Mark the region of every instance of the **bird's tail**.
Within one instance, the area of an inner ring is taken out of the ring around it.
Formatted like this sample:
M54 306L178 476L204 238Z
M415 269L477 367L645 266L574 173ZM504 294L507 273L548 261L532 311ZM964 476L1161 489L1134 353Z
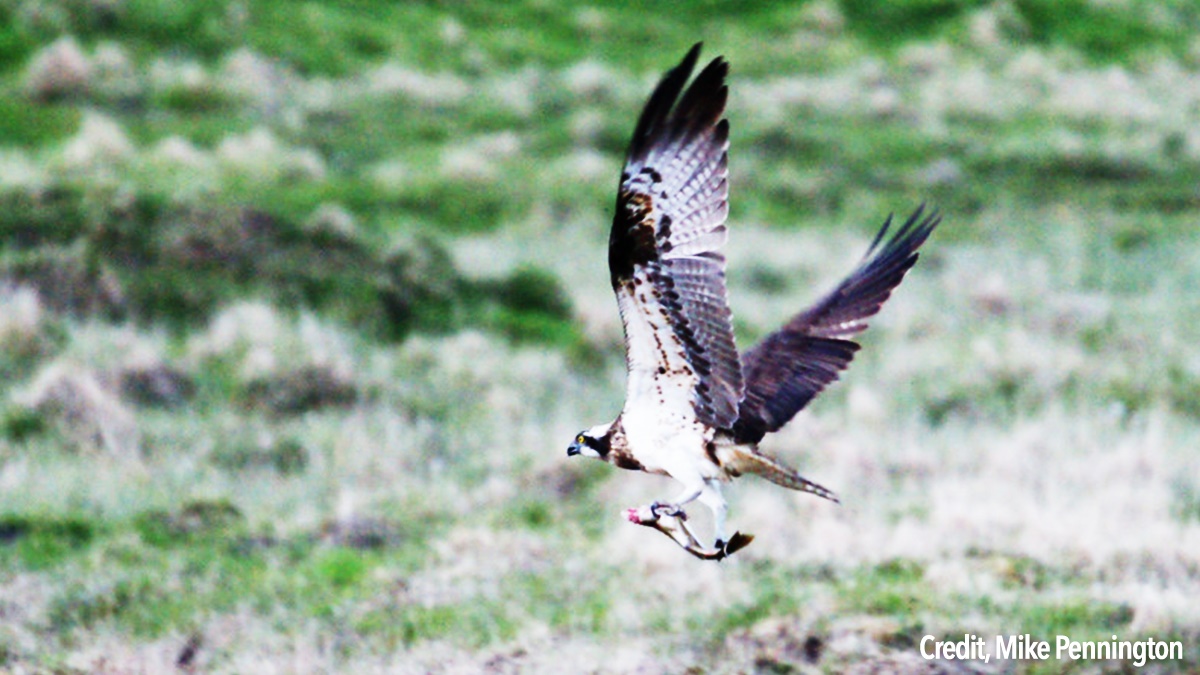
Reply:
M834 492L816 483L802 477L794 470L775 458L752 449L732 445L729 449L731 456L723 463L728 469L732 469L735 474L752 473L783 487L812 494L840 504L839 500Z

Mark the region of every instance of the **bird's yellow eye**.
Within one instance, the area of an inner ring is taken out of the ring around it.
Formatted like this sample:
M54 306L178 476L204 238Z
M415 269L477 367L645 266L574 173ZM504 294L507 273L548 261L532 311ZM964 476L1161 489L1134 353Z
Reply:
M581 434L579 435L578 435L576 439L576 443L581 445L585 443L585 439L583 435Z

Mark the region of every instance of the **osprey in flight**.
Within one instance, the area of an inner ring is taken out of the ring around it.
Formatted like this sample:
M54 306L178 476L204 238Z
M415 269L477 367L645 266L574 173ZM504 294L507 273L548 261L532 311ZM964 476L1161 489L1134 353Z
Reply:
M721 559L749 543L752 537L738 533L727 539L724 530L726 507L720 484L744 473L754 473L782 486L837 501L835 495L757 448L765 434L779 430L849 364L860 345L849 339L860 333L918 258L917 251L940 220L936 213L924 215L922 206L889 238L890 215L857 269L834 290L739 358L734 339L725 281L725 257L718 251L726 239L728 122L724 117L728 63L718 56L683 90L701 52L699 43L659 83L638 120L622 172L609 242L608 265L624 329L628 373L626 403L615 421L579 432L567 453L598 458L622 468L672 476L684 487L671 501L627 510L629 520L661 530L698 558ZM715 545L705 548L686 526L684 506L696 500L713 511Z

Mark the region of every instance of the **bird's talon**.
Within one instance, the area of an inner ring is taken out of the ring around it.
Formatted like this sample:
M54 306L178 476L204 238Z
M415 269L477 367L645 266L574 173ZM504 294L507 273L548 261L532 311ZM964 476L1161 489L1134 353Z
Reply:
M650 510L656 519L665 516L678 518L680 520L686 520L686 514L679 506L672 504L663 504L657 501L650 504Z

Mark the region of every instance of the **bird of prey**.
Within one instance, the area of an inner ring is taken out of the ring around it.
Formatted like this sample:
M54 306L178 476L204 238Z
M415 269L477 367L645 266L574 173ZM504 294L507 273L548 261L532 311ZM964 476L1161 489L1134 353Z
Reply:
M623 324L628 375L625 406L613 422L580 431L567 453L601 459L621 468L668 475L682 483L682 489L670 502L657 502L625 512L630 521L660 529L697 557L720 560L749 543L752 537L738 533L728 539L724 533L726 509L720 484L742 474L755 474L781 486L837 501L833 492L805 478L778 459L757 449L761 438L785 425L850 363L860 345L850 339L862 331L917 259L917 251L940 220L935 211L926 215L922 204L892 236L890 215L857 268L840 285L740 357L735 345L725 280L725 259L719 250L726 239L728 122L724 117L728 63L718 56L684 90L702 48L696 43L679 65L667 72L653 92L636 125L620 180L608 252L610 276ZM713 546L704 546L687 527L683 507L695 500L712 510L714 521Z

